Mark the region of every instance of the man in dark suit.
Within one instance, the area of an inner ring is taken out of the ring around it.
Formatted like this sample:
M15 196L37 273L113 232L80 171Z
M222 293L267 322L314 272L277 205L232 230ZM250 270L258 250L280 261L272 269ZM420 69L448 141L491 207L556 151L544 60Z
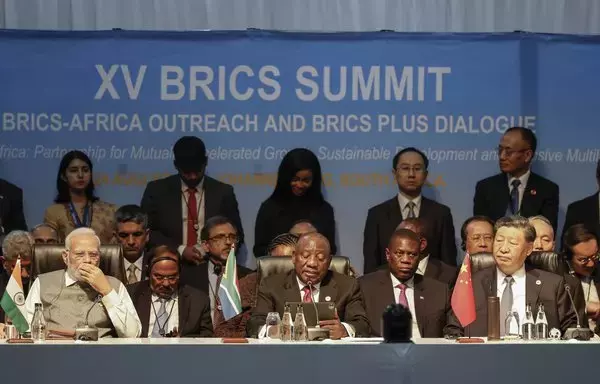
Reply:
M216 216L207 220L201 231L201 245L205 253L205 261L198 265L183 264L181 274L181 279L185 284L195 287L209 296L212 321L214 326L215 336L220 337L243 337L245 333L246 322L250 316L250 310L255 300L256 286L256 274L251 270L237 264L238 285L242 302L242 313L225 322L218 295L219 286L231 248L237 246L239 239L236 228L230 219L222 216Z
M326 237L318 233L310 233L302 236L299 240L295 254L291 257L295 268L290 272L272 275L262 280L258 291L256 305L247 324L247 334L251 337L263 337L267 313L272 312L283 314L285 302L313 302L313 296L316 302L325 302L330 301L335 303L337 311L337 319L320 321L320 327L330 329L330 339L338 339L348 336L369 336L370 326L364 308L362 297L357 280L351 277L334 272L329 270L332 255L329 243Z
M3 179L0 179L0 241L4 234L7 234L14 230L27 230L27 225L24 217L23 206L23 194L21 189L14 185Z
M489 218L485 216L472 216L466 220L461 227L461 250L470 254L470 255L483 252L492 252L493 230L494 222Z
M569 268L572 275L576 280L580 282L583 293L586 313L589 327L596 333L600 333L600 274L598 270L599 247L597 227L590 224L574 224L565 232L563 240L563 245Z
M502 217L515 214L525 217L541 215L549 219L556 231L558 217L559 187L551 181L531 172L530 167L536 151L537 141L535 134L531 130L521 127L512 127L505 132L498 147L499 164L501 173L479 181L476 186L474 198L474 215L484 215L495 221Z
M173 147L174 157L174 164L179 174L162 179L149 182L144 192L141 204L142 210L148 214L150 222L150 245L170 244L176 246L186 262L196 264L201 263L203 255L199 245L199 235L205 221L211 217L219 215L227 217L234 222L239 231L240 244L243 242L243 232L236 198L232 186L218 181L205 175L206 167L208 159L205 146L200 138L193 136L185 136L178 140Z
M414 218L412 219L405 219L398 225L397 229L407 229L417 234L420 240L420 254L419 259L415 273L422 276L440 281L447 284L451 287L453 287L458 274L458 269L445 263L440 260L429 257L428 241L426 237L426 224L423 219ZM386 257L389 262L387 255L388 250L386 248Z
M148 228L148 217L138 205L123 205L115 212L115 231L114 236L123 247L124 257L124 266L126 274L126 284L132 284L147 279L147 269L148 259L146 249L150 232Z
M179 280L180 260L177 250L169 246L160 246L150 251L149 274L149 280L145 280L127 287L130 296L140 319L142 326L141 337L213 337L213 331L210 313L210 306L208 297L198 290L186 285L181 285Z
M440 281L426 277L416 273L419 263L420 247L421 241L419 236L410 229L398 229L392 235L388 246L385 251L389 267L360 277L359 282L364 298L365 306L371 328L371 335L377 337L382 336L381 324L382 314L387 306L394 303L403 305L409 308L413 318L413 338L439 338L444 336L443 332L449 318L451 310L450 302L451 292L449 285Z
M364 230L363 254L364 258L364 273L372 272L385 263L385 252L390 236L403 219L417 217L423 219L432 224L427 228L427 238L429 242L430 258L441 260L450 265L456 265L456 247L452 214L448 207L422 196L422 190L427 178L429 161L424 153L415 148L409 147L398 152L393 160L393 174L399 188L399 194L391 199L369 209Z
M597 192L592 195L580 200L574 202L568 205L565 221L562 233L564 235L569 228L573 225L582 223L597 226L600 222L600 199L599 192ZM597 183L600 189L600 159L597 164L596 173L596 177Z
M549 328L557 328L564 334L567 328L577 326L577 316L571 305L565 289L565 281L563 276L526 266L525 261L532 251L535 238L535 230L526 218L515 216L500 218L495 225L495 236L493 244L493 252L495 260L495 266L475 272L472 277L472 282L475 299L476 319L469 327L471 336L487 336L487 296L497 296L500 300L500 319L501 337L507 333L504 326L505 315L511 310L518 312L520 320L524 318L526 306L530 304L535 317L538 305L543 303ZM453 327L460 328L454 315L450 322Z

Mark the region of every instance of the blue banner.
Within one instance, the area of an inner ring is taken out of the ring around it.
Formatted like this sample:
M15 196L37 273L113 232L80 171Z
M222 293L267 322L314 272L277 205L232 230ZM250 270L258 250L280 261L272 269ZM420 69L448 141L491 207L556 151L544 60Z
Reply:
M527 34L424 34L368 33L310 34L255 31L247 32L55 32L1 31L0 36L0 176L24 188L26 216L30 226L40 222L55 193L55 179L60 157L73 148L85 151L93 160L99 197L114 204L139 203L146 181L174 173L171 149L174 142L183 135L201 136L209 149L208 175L234 185L249 246L253 244L254 222L259 205L272 191L279 162L288 149L307 146L317 154L323 167L326 196L335 208L340 254L350 256L359 271L362 265L362 234L368 208L398 193L391 171L393 154L405 146L421 147L430 159L430 173L425 194L451 207L456 229L471 214L475 182L498 171L496 147L504 130L516 124L535 130L539 143L533 170L560 184L560 229L567 204L596 191L594 169L600 153L597 129L600 81L600 38Z

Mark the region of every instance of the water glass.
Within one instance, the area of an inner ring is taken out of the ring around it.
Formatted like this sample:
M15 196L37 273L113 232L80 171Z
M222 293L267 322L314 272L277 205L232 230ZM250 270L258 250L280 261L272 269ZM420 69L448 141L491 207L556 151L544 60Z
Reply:
M273 339L281 339L281 320L278 312L269 312L266 319L266 338Z

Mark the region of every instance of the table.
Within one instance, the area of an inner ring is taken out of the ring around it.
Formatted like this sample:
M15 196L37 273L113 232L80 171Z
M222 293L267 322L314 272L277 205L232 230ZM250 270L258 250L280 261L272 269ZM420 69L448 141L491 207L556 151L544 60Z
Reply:
M279 382L287 384L341 383L345 384L364 383L478 383L561 383L596 379L595 369L600 350L600 342L596 340L588 342L524 342L473 344L462 344L440 339L422 339L413 344L381 344L375 341L347 342L267 343L253 340L248 344L222 344L219 339L104 339L97 342L49 341L42 344L7 344L0 341L0 364L3 382L26 381L30 383L66 384L169 383L244 383Z

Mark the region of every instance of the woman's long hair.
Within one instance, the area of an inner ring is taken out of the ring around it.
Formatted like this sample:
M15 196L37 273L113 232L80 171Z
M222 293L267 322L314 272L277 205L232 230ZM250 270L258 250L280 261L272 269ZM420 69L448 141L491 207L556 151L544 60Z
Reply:
M70 189L67 182L63 179L63 175L66 179L66 171L70 163L74 160L78 159L86 163L90 170L90 181L85 190L85 194L89 202L93 202L99 199L94 195L95 188L93 178L93 166L91 161L85 153L77 150L73 150L65 154L61 160L58 171L56 181L57 194L55 199L55 203L69 203L71 200L70 193Z
M321 204L324 200L321 189L322 179L322 173L320 164L315 154L310 150L303 148L295 148L287 153L281 161L278 171L277 180L275 188L269 199L275 200L281 202L285 202L298 197L294 196L291 189L291 180L295 177L296 173L302 170L308 170L312 171L313 179L312 185L307 191L305 195L299 198L313 204Z

